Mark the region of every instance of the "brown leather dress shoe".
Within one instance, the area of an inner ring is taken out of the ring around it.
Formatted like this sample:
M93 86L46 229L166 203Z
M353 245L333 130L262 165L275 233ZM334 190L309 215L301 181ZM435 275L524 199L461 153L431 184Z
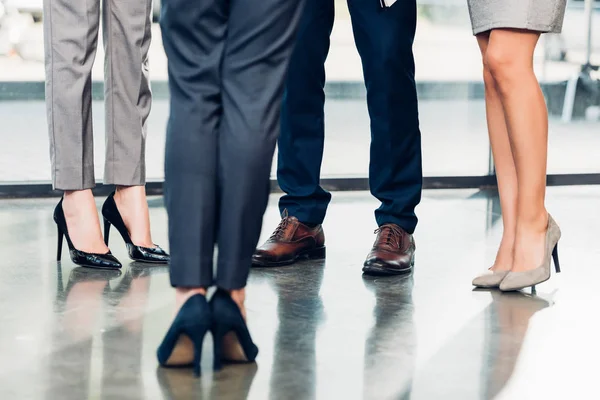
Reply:
M363 273L371 275L393 275L411 272L414 265L415 244L414 237L396 224L385 224L375 231L377 235L374 245L364 264Z
M303 224L295 217L291 216L287 216L287 212L284 212L283 218L271 237L261 246L257 249L253 256L253 265L261 267L270 267L288 265L303 259L321 259L325 258L325 239L323 230L321 224L313 228Z

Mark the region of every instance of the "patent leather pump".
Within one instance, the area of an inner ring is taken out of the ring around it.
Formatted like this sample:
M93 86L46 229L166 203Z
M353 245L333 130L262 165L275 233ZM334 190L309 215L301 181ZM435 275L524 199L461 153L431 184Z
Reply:
M222 369L222 362L245 363L254 362L258 353L258 348L253 342L245 321L240 311L238 306L231 298L230 294L222 290L218 290L211 299L210 303L210 307L212 315L212 324L211 331L213 336L214 348L214 370Z
M102 212L104 219L104 240L108 247L110 229L111 225L118 230L126 244L130 258L135 261L147 263L164 264L168 264L170 260L170 256L163 249L156 245L152 248L135 245L132 241L128 230L116 205L113 192L106 200L102 208Z
M78 265L92 268L109 269L118 269L122 267L121 263L110 252L103 254L88 253L75 248L71 240L68 232L66 220L64 215L63 204L63 200L62 197L54 212L54 220L57 225L58 238L57 249L57 261L61 261L63 240L66 238L72 262Z
M159 347L157 351L157 356L160 366L167 368L193 368L195 376L199 376L203 341L206 334L209 330L211 326L211 311L204 295L200 294L196 294L191 297L184 303Z

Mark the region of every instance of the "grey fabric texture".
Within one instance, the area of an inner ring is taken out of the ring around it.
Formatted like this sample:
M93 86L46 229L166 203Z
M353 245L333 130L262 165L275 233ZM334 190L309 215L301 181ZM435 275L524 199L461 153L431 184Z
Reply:
M567 0L467 0L470 14L473 32L475 35L480 33L499 28L508 28L523 29L540 32L561 33Z
M92 188L95 184L92 116L91 73L96 54L100 23L102 19L105 56L106 142L105 183L131 186L145 184L145 151L146 123L151 107L151 95L148 71L148 54L151 38L151 0L104 0L102 6L100 0L44 0L44 30L46 85L46 101L53 185L55 189L68 190L78 190Z

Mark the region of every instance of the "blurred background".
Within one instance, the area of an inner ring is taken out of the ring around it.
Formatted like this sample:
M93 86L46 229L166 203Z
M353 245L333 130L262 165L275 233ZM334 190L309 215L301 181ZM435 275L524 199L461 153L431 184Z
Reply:
M428 177L479 177L493 174L485 122L480 55L471 31L466 0L418 0L419 21L414 48L416 61L424 155L424 174ZM48 183L50 175L44 96L42 0L0 0L0 132L3 144L0 148L0 183ZM593 68L577 81L582 65L586 63L587 31L583 0L569 0L563 34L543 36L536 55L536 70L543 87L551 114L549 166L549 174L568 174L575 182L581 174L600 174L599 86ZM336 0L336 19L327 66L326 141L322 172L324 177L350 178L367 176L370 134L360 60L354 44L350 19L345 0ZM153 25L153 42L150 54L152 84L155 98L149 124L147 158L149 180L160 182L163 178L163 152L166 121L168 114L167 65L161 42L159 25ZM94 102L96 177L101 181L103 174L104 128L102 96L103 53L100 41L93 74L94 86ZM600 2L596 2L592 14L591 63L600 63ZM155 0L154 15L156 22L160 12L160 0Z

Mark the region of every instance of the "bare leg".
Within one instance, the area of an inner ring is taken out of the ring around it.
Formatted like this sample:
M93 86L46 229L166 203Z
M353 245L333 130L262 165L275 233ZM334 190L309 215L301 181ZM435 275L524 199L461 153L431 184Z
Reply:
M67 225L69 235L76 249L89 253L105 254L109 251L108 247L104 243L95 201L91 189L86 190L68 191L64 192L63 208Z
M176 287L176 314L183 305L188 299L194 295L199 294L206 296L206 288L198 287L200 288L192 288Z
M498 90L488 65L484 63L483 73L484 77L487 125L495 166L502 213L503 227L503 235L492 270L510 270L513 263L513 253L517 219L517 176L508 134L504 112ZM489 32L476 36L484 60L485 62L489 39Z
M539 33L519 30L499 29L491 32L485 58L485 63L491 73L503 106L517 175L518 188L517 203L517 220L512 271L522 271L538 268L543 258L548 217L544 202L545 198L548 126L548 117L544 98L533 69L533 53L539 38Z
M144 186L118 186L114 198L118 209L128 230L134 244L139 246L151 248L155 247L151 237L150 228L150 222L148 205Z
M232 300L237 304L244 319L245 321L246 319L246 311L244 303L245 303L245 292L246 294L245 287L241 289L231 290L230 293Z

